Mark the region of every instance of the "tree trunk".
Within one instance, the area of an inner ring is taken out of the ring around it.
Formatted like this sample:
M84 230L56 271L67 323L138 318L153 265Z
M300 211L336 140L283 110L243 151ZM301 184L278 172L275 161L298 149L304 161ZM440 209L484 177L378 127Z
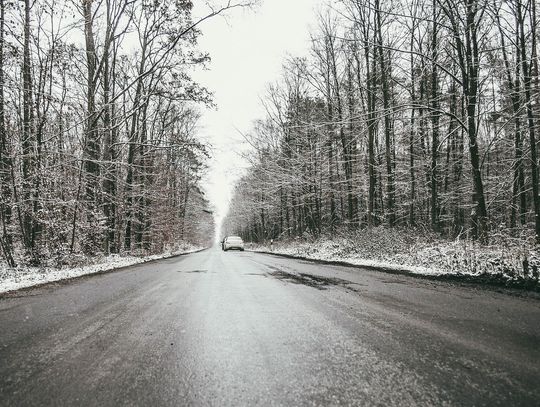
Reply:
M103 210L106 220L106 228L104 242L104 249L105 253L117 253L118 249L116 243L116 195L117 191L116 180L116 163L117 159L116 146L116 127L114 123L114 107L111 103L110 99L111 91L110 79L114 74L114 61L113 63L112 74L109 64L110 58L110 54L102 56L105 57L103 73L103 99L104 107L103 122L105 138L103 153L103 157L105 164L105 170L103 180Z
M376 29L377 45L378 55L379 59L383 99L384 131L385 135L385 155L387 175L387 207L388 221L390 226L394 226L396 217L394 204L395 202L395 196L393 152L393 124L390 83L391 76L390 69L390 61L385 58L383 46L382 31L382 22L381 17L380 0L375 0Z
M439 96L439 83L437 62L438 58L438 24L439 14L436 5L437 0L433 0L432 6L433 8L433 14L431 52L431 104L432 136L431 167L430 189L431 191L431 221L432 229L437 232L439 231L439 219L438 176L437 172L438 158L439 130L440 113L439 112L440 107Z
M126 202L125 214L126 218L126 224L124 242L124 247L127 251L131 250L133 203L134 162L136 155L136 151L138 147L138 113L142 90L143 82L143 76L146 60L147 36L145 32L141 54L141 58L138 71L138 80L135 94L133 102L133 109L131 121L131 125L128 140L129 143L127 165L126 186L125 196Z
M85 38L87 69L87 95L86 106L87 110L84 158L85 182L85 195L87 220L90 231L83 245L83 250L87 253L94 253L98 248L99 244L98 221L97 217L99 180L100 170L98 161L100 152L99 137L97 127L97 118L95 98L96 90L96 78L97 60L93 29L93 12L92 8L93 0L83 0L83 10L85 25Z
M23 155L22 164L23 178L22 183L24 204L23 221L21 228L21 232L25 246L30 255L37 261L34 257L35 241L35 220L33 210L32 181L35 176L35 157L34 122L34 116L32 98L33 89L32 80L32 71L30 55L30 15L31 7L30 0L25 0L24 5L24 32L23 55L23 126L22 147Z
M327 70L325 79L326 83L327 101L327 115L328 119L327 132L327 148L328 160L329 182L329 192L330 216L330 231L333 233L338 218L334 191L335 184L334 177L334 171L333 167L334 163L333 141L334 135L334 127L333 123L334 117L332 96L330 82L330 68L328 65L329 55L328 45L326 50L327 54Z
M520 111L521 111L521 85L520 81L521 59L518 45L519 43L519 35L517 35L517 40L516 45L517 47L515 68L516 72L516 77L515 82L512 76L512 72L506 49L505 37L502 28L498 13L495 15L501 40L501 49L505 70L506 79L509 92L514 120L514 159L513 166L514 170L512 200L512 206L510 224L510 228L515 228L516 224L517 214L516 208L519 200L519 216L521 224L524 225L526 221L526 213L527 209L525 188L524 181L523 156L523 148Z
M0 247L7 262L10 267L15 267L15 261L13 257L12 237L8 230L8 226L11 221L11 206L12 195L10 185L11 166L12 166L6 131L5 121L4 100L4 40L5 18L5 4L4 0L0 0L0 196L0 220L1 224Z

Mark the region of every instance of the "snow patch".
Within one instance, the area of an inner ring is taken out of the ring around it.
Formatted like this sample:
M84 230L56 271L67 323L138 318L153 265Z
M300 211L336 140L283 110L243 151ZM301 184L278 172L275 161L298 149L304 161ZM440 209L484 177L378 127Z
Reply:
M324 236L314 239L291 239L274 241L273 246L250 244L249 248L254 251L282 254L316 260L345 263L357 266L370 267L427 276L457 276L501 282L509 284L519 284L535 288L539 287L540 254L537 247L522 241L497 241L490 245L484 245L468 240L443 240L432 235L426 236L405 231L380 227L367 230L345 233L339 236Z

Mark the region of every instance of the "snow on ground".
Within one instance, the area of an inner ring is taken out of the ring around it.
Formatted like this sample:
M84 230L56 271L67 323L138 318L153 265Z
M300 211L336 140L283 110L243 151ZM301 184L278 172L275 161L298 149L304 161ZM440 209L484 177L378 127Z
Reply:
M191 253L201 250L202 248L187 244L183 244L181 248L173 251L168 251L161 254L142 257L114 255L104 256L93 259L93 264L86 265L78 267L64 267L60 268L50 267L24 267L10 268L4 263L0 262L0 293L11 291L42 284L111 270L177 255Z
M304 251L302 246L292 245L283 246L275 245L272 247L268 245L253 245L253 251L259 252L281 254L309 259L336 262L341 262L359 266L385 269L395 271L404 271L417 274L432 275L440 275L445 274L445 271L435 268L412 266L362 258L336 255L328 246L323 244L317 248L310 244L310 249Z
M495 281L511 285L524 285L528 287L539 288L540 254L537 247L526 242L507 239L500 239L488 246L467 240L444 240L431 235L427 236L406 231L391 230L380 227L369 230L341 234L330 238L326 236L315 239L291 239L283 241L275 241L273 245L251 245L252 251L271 252L309 259L337 262L342 262L353 265L428 276L457 276L486 281Z

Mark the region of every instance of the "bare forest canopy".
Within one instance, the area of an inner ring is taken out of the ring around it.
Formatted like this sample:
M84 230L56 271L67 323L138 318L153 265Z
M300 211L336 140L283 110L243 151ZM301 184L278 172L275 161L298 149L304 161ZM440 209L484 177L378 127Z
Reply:
M224 228L249 240L262 241L271 238L331 233L338 229L377 226L423 228L449 237L466 236L485 242L495 233L502 232L537 241L540 235L540 210L537 149L540 130L540 90L538 69L539 13L537 0L343 0L330 4L327 10L320 13L318 28L313 32L310 56L306 58L290 58L284 65L282 80L270 86L264 102L267 112L246 138L252 146L251 168L238 184Z
M128 253L157 253L173 249L183 241L205 246L213 237L214 221L200 184L209 153L208 148L194 136L199 115L195 105L211 103L211 94L192 80L189 74L191 67L207 63L208 57L197 49L200 22L237 6L229 3L211 10L201 18L192 17L193 3L188 0L163 1L107 0L0 0L0 252L9 264L40 264L45 259L60 259L71 254Z

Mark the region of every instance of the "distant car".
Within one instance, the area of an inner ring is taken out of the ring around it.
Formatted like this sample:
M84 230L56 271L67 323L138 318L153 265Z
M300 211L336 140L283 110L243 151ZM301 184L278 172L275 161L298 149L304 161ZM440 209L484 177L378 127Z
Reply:
M237 249L236 250L244 251L244 243L241 237L237 236L230 236L225 238L223 242L222 249L225 251Z

